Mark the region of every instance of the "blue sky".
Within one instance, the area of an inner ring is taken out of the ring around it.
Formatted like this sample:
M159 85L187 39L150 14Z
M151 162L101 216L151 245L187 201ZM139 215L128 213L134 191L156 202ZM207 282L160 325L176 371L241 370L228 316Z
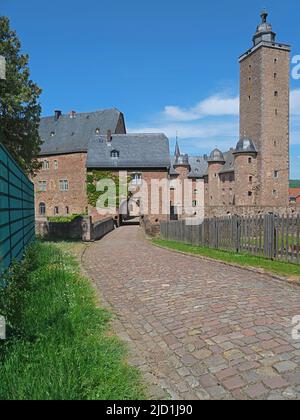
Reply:
M238 57L251 46L251 39L258 23L261 9L266 6L278 41L292 44L292 56L300 54L300 28L298 21L300 14L300 0L252 0L248 2L237 0L184 0L126 0L59 0L1 0L0 13L10 17L12 27L16 29L22 42L23 50L30 55L31 77L44 89L41 99L44 115L52 114L54 109L61 109L64 113L74 109L79 112L115 107L125 113L128 131L164 131L170 138L172 148L177 130L182 151L193 154L207 153L216 146L224 149L235 144L238 138L238 107L239 75ZM292 97L291 142L292 178L300 178L300 80L291 80Z

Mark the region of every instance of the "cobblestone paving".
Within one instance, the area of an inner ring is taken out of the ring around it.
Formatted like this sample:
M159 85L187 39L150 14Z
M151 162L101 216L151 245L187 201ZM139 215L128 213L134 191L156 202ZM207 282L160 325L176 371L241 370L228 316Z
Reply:
M292 318L300 313L300 287L275 280L266 276L157 248L146 242L139 227L122 227L88 248L83 259L85 269L94 280L105 302L110 305L117 317L115 327L119 336L128 342L131 350L130 362L139 367L150 384L153 397L164 399L167 394L173 399L300 399L300 341L292 341Z

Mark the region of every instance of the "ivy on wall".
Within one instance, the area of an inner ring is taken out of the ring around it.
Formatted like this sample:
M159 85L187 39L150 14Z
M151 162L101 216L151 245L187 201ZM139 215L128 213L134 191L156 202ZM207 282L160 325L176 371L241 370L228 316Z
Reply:
M100 198L100 196L107 192L108 188L103 191L97 191L97 183L102 180L111 179L115 183L116 189L116 203L117 209L120 205L120 188L121 190L120 180L118 175L112 172L108 171L97 170L93 170L87 174L87 190L88 202L90 206L96 207L98 199ZM131 180L130 175L127 179L127 193L129 198L131 194L128 190L129 184ZM105 204L108 205L108 198Z

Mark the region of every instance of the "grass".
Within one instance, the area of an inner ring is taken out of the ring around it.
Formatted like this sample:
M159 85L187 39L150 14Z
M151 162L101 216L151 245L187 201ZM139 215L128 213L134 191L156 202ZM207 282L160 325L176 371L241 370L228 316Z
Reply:
M138 371L125 363L126 351L123 345L110 331L110 314L105 310L98 308L94 292L88 280L80 276L78 264L73 256L63 253L57 246L44 243L37 243L30 247L23 262L15 265L6 277L6 287L0 290L0 314L5 316L7 323L7 340L0 342L0 400L119 400L144 399L145 395Z
M47 218L49 222L56 223L70 223L77 219L77 218L81 217L81 215L75 214L68 216L59 216L49 217Z
M190 245L173 241L170 241L158 239L154 239L152 243L166 248L178 251L210 258L228 263L236 264L245 267L259 268L271 273L283 276L292 277L300 277L300 265L271 260L247 254L239 254L231 252L218 250Z

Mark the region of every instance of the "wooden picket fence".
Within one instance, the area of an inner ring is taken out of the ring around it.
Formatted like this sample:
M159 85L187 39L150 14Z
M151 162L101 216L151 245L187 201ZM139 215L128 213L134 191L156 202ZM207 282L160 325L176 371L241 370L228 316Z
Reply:
M0 273L9 266L14 259L21 259L23 255L25 248L34 238L35 234L34 195L34 185L23 172L5 148L0 143Z
M273 214L262 215L247 217L230 216L222 218L205 219L203 223L198 225L192 225L186 224L185 220L161 222L160 230L162 239L176 241L198 246L207 247L239 253L246 253L271 259L275 259L300 264L300 215L288 215L284 217L277 216Z

